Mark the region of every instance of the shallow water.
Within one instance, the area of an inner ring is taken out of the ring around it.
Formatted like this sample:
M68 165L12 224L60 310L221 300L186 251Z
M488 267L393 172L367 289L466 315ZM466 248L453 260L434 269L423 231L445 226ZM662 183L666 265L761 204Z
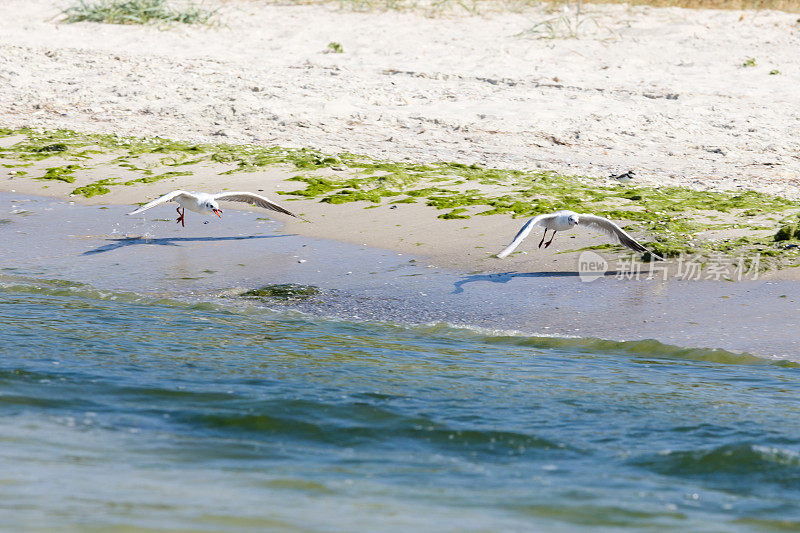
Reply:
M203 298L216 301L221 295L271 284L294 283L317 286L325 290L325 297L291 305L313 315L408 324L439 322L492 329L515 330L534 335L594 337L619 340L657 339L665 343L693 347L712 347L800 361L800 338L796 326L800 312L800 282L782 281L703 282L601 279L585 284L573 272L539 272L463 273L437 268L431 259L286 233L277 222L265 220L261 213L226 210L224 221L193 216L184 228L174 223L172 207L154 213L155 220L125 216L125 206L83 206L46 198L0 193L0 274L88 282L95 288L180 298Z
M0 298L0 530L35 530L362 531L468 531L574 530L588 525L615 528L677 528L697 530L762 530L769 527L800 528L800 376L797 365L716 350L677 348L652 341L621 342L517 336L437 325L411 327L332 320L261 308L255 302L232 300L216 304L100 290L76 283L4 278Z

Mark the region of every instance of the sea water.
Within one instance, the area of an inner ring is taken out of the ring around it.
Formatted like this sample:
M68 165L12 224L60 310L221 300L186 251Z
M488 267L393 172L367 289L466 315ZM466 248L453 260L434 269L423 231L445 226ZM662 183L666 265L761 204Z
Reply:
M100 289L78 283L4 279L0 289L0 529L10 531L506 531L608 529L756 530L800 527L800 373L794 363L707 349L678 348L652 341L615 342L592 339L532 337L478 329L325 319L244 300L219 304Z

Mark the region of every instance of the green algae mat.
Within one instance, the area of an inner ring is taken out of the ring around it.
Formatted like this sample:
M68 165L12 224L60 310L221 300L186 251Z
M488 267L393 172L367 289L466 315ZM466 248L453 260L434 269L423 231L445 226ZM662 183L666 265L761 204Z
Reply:
M796 266L800 261L800 206L793 200L752 191L722 192L699 191L681 187L658 187L619 183L610 179L563 175L552 172L501 169L447 162L424 164L390 162L350 153L327 154L311 149L294 149L253 145L201 144L158 138L133 138L96 134L85 134L67 130L0 129L0 162L11 178L40 180L44 189L53 181L77 185L70 193L88 198L103 195L117 188L203 173L218 177L221 191L232 174L276 170L286 173L286 186L279 194L334 204L357 203L367 208L396 203L423 203L437 212L440 219L462 219L499 215L527 217L560 209L594 213L626 223L628 228L650 235L653 241L643 243L664 257L674 257L684 254L758 255L770 266Z

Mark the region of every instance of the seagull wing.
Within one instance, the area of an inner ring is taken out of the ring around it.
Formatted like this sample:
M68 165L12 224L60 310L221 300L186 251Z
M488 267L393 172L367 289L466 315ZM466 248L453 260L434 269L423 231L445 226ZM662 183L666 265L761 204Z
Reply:
M247 192L227 192L214 195L214 199L222 201L242 202L285 214L298 218L300 217L266 198L266 197L253 193Z
M514 250L528 235L534 227L540 224L543 220L555 216L551 214L544 214L542 215L538 215L525 223L509 245L496 256L499 258L504 258L514 251Z
M588 214L578 214L578 225L586 227L602 233L617 241L628 248L641 253L648 252L655 257L663 261L663 259L646 248L634 239L615 223L610 220L600 216Z
M194 197L191 194L181 190L175 190L160 197L148 203L127 214L130 215L134 215L149 209L158 205L164 203L168 202L180 196L184 196L188 199Z

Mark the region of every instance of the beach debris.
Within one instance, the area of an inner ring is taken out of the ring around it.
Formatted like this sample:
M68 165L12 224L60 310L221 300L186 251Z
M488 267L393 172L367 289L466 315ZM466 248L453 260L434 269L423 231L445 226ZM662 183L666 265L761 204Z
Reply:
M319 295L324 292L318 287L310 285L303 285L291 283L285 284L276 284L268 285L255 289L248 290L239 294L240 297L248 298L269 299L288 301L292 301L305 300Z
M525 223L509 245L496 256L502 259L514 251L528 235L534 227L539 226L543 227L545 231L538 247L549 247L558 231L565 231L579 225L602 233L630 249L642 253L648 253L655 258L664 261L661 257L650 251L634 239L614 222L601 216L589 214L580 214L566 209L549 214L541 214L531 219ZM554 233L549 241L545 243L548 229Z
M207 215L215 215L221 218L222 211L219 207L218 201L240 202L289 215L298 218L302 218L273 202L261 195L249 192L228 192L213 194L199 192L197 193L175 190L152 201L127 214L134 215L166 202L175 201L181 206L176 209L179 215L177 222L185 226L184 217L185 209Z
M614 179L621 183L626 183L632 180L635 175L635 171L630 170L626 172L618 175L613 175L609 178Z
M783 241L795 239L800 239L800 228L797 223L792 223L783 226L778 230L774 236L774 241L778 242Z

